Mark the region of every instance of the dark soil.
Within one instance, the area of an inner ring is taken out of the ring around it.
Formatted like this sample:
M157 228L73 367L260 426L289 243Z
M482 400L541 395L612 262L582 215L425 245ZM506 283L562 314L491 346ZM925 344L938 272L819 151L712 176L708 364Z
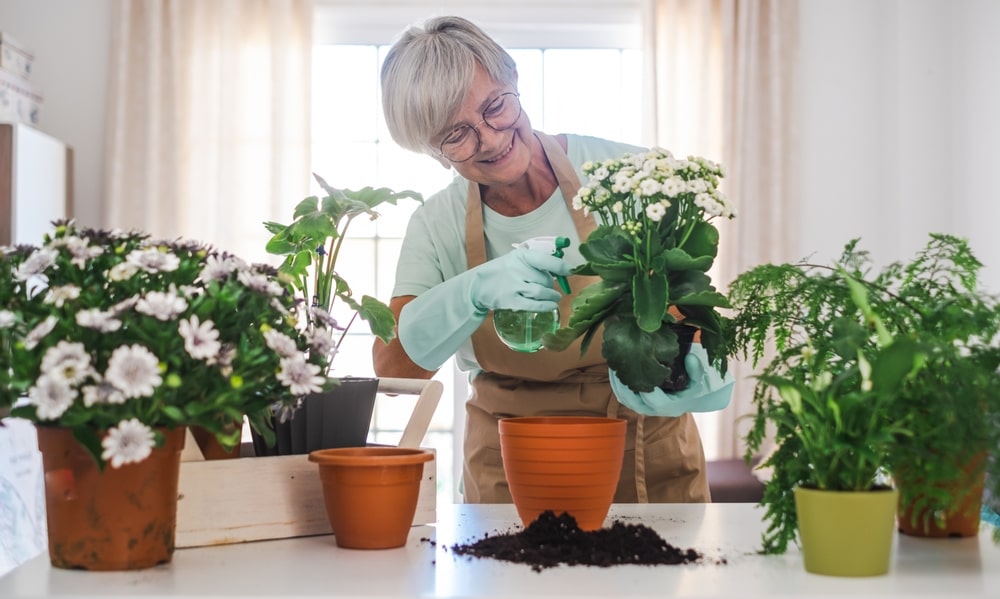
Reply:
M579 528L575 519L567 513L557 516L551 511L547 511L521 532L486 537L468 544L457 544L450 547L454 554L528 564L537 572L562 564L607 567L624 564L657 565L672 565L699 562L703 556L693 549L680 549L669 544L653 530L641 524L626 524L620 521L614 521L611 527L593 531L584 531Z

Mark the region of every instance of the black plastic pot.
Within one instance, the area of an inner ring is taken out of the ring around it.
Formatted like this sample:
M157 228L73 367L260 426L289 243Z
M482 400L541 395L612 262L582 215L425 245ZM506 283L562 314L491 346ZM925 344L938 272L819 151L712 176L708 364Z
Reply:
M658 387L662 390L669 393L684 390L689 386L690 380L685 367L685 358L689 354L697 328L682 324L669 325L677 335L679 347L679 353L672 363L664 365L669 367L671 372L667 379Z
M272 419L276 437L275 447L268 447L261 436L252 430L254 450L257 456L308 454L313 450L344 447L361 447L366 445L378 386L378 378L345 377L338 379L339 384L330 391L308 395L290 419L279 423L276 418Z

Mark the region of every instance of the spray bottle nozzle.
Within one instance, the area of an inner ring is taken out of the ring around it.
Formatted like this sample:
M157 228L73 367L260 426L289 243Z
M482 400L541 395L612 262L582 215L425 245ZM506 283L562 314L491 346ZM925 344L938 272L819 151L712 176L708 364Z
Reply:
M562 258L564 254L562 250L570 246L570 240L566 237L556 237L554 244L555 245L555 249L552 255L556 257ZM561 275L555 276L564 293L569 294L572 292L566 277Z
M560 237L546 236L533 238L517 244L512 245L516 248L525 248L540 251L550 251L552 256L562 258L564 254L562 250L570 245L570 240L566 237ZM568 281L565 276L557 275L555 277L564 293L568 294L571 293L570 287Z

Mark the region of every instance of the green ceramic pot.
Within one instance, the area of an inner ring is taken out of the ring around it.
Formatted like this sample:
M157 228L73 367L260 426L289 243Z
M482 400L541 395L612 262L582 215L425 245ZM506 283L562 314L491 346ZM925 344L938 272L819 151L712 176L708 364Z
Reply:
M854 577L883 575L888 572L895 529L895 518L898 493L895 489L883 489L861 492L815 490L800 487L795 489L795 497L799 536L806 572L834 576Z

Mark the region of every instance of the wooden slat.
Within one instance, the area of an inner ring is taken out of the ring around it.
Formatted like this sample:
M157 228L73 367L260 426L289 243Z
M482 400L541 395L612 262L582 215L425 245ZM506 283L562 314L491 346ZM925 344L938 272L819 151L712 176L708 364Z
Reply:
M315 535L332 533L325 509L317 465L308 461L308 455L257 457L205 461L189 431L181 465L175 545L179 548ZM390 394L419 394L401 443L416 446L422 441L443 389L441 382L415 379L380 379L378 392ZM425 464L413 525L428 524L436 521L436 458Z

